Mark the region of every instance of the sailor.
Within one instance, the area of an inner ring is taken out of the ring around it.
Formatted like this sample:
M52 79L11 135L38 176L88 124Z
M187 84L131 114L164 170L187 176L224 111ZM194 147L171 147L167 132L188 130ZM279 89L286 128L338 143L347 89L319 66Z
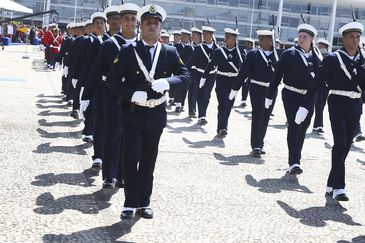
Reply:
M170 37L169 33L165 32L162 32L161 35L161 42L168 45L169 43L170 45Z
M328 94L328 88L323 84L319 91L317 93L315 104L314 122L313 125L313 132L319 134L324 133L323 126L323 113L325 105L327 100ZM318 47L323 57L326 57L328 54L328 49L330 44L327 40L323 39L318 39L317 42L318 43Z
M261 155L266 153L264 149L264 140L271 113L277 96L277 88L274 92L272 97L273 103L269 109L265 109L265 101L266 93L278 64L280 54L274 46L273 39L273 31L269 30L257 30L257 34L259 41L259 47L249 51L237 77L231 93L230 98L234 97L238 91L239 87L241 87L243 82L250 80L250 97L252 109L251 134L251 146L252 150L251 155L254 157L261 157Z
M189 91L189 117L196 117L196 103L198 103L198 124L203 125L207 124L206 113L210 98L210 94L215 82L216 74L216 70L212 70L209 74L205 79L201 79L202 76L208 63L211 59L211 55L218 46L215 42L213 37L214 35L215 29L209 26L202 26L202 29L204 42L195 47L194 51L191 57L186 65L191 71L192 79L192 83L193 87Z
M276 89L283 78L284 87L282 91L282 98L288 125L287 142L289 154L288 159L289 167L287 172L291 175L301 174L303 171L300 167L301 153L307 128L309 127L314 107L314 101L311 101L308 105L308 115L304 122L299 127L295 122L295 115L301 103L301 100L303 96L307 91L309 83L314 77L318 66L321 60L321 56L319 52L313 44L313 39L317 34L317 30L312 26L308 24L302 24L298 26L298 31L299 45L284 51L280 59L278 67L275 71L274 77L270 83L265 101L265 106L268 110L272 104L276 93Z
M230 114L234 101L229 99L229 95L236 77L238 75L239 69L242 63L242 57L237 44L239 32L230 28L225 28L225 40L224 38L225 45L219 48L214 50L212 58L205 69L205 71L201 78L206 83L206 79L211 71L217 70L216 87L215 89L217 97L218 103L218 115L217 136L221 138L225 138L227 134L228 125L228 121Z
M242 83L241 95L241 99L240 106L244 109L247 105L246 101L249 93L250 84L250 80L248 80ZM246 38L245 41L245 47L246 47L243 51L242 55L245 60L245 58L249 51L255 48L255 40L251 38Z
M187 87L190 81L189 73L180 58L176 48L158 42L160 35L162 22L166 16L165 10L157 5L146 5L138 12L137 17L140 22L141 38L137 43L123 46L114 63L107 77L107 84L114 93L120 97L123 117L122 119L124 143L123 154L123 162L125 186L125 200L121 215L121 219L129 219L134 217L137 209L143 218L153 218L153 211L150 204L153 185L153 174L158 151L159 140L167 120L165 91L172 89L181 89Z
M192 33L188 30L184 29L181 29L180 31L182 35L181 40L181 44L182 48L180 52L178 51L183 62L185 63L189 60L191 56L193 51L193 47L191 43L191 37ZM179 91L175 94L175 103L176 107L175 108L175 112L179 113L183 111L185 101L188 89L184 89Z
M332 195L335 200L342 201L348 201L349 199L345 190L345 161L351 146L354 133L362 112L362 105L361 94L365 89L365 62L364 55L359 47L361 33L363 32L364 26L358 22L352 22L343 26L339 29L344 45L341 49L328 55L319 66L315 79L311 81L307 94L301 100L301 105L296 113L295 122L299 124L306 120L309 115L312 101L316 93L325 82L329 89L328 105L329 114L332 130L334 144L332 148L332 165L327 182L326 195Z

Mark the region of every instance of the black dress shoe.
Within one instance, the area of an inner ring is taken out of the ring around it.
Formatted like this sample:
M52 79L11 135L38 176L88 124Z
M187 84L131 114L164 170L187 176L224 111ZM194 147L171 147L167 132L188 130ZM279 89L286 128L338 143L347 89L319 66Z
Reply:
M121 219L125 220L123 219L131 219L135 217L135 212L132 210L123 210L121 213L121 217L120 215Z
M304 171L299 167L295 167L289 171L289 175L298 175L302 173Z
M79 119L79 115L78 111L74 110L71 112L71 117L73 117L75 119Z
M196 113L194 112L189 112L189 118L196 118Z
M104 188L102 189L115 189L116 183L116 179L112 178L107 178L103 183L102 187Z
M349 201L349 199L346 194L343 193L341 194L336 195L334 199L338 201Z
M150 208L142 208L137 211L140 213L141 217L148 219L152 219L153 217L153 210Z
M123 179L117 179L116 186L119 188L124 188L125 184Z
M360 142L365 140L365 136L361 135L359 135L355 138L355 142Z
M261 154L264 154L262 155L266 154L266 152L263 148L260 150Z
M203 118L199 120L198 123L200 125L206 125L208 123L206 119Z
M249 154L253 157L260 158L261 157L261 153L260 149L253 149L251 153Z
M175 110L175 112L180 113L182 112L182 107L176 107Z
M329 197L332 198L333 196L333 191L329 192L327 192L325 193L325 197Z

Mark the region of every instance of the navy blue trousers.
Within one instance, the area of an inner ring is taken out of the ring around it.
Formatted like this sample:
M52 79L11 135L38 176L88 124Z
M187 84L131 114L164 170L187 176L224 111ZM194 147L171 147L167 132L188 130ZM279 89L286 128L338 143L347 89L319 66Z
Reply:
M332 165L330 173L327 182L327 186L332 187L335 189L345 189L345 161L351 147L353 139L353 135L357 126L359 122L362 111L362 103L360 99L351 99L346 97L342 97L334 95L330 95L328 99L329 113L333 137L334 139L334 144L332 148Z
M295 118L296 114L301 102L303 95L290 91L284 88L282 91L282 98L287 119L288 125L287 139L287 143L289 154L288 161L289 165L300 164L301 157L301 153L306 133L308 127L309 127L313 113L314 107L314 98L309 107L308 114L305 120L299 125L295 123Z
M102 171L103 180L110 178L118 178L119 174L121 159L120 157L122 149L122 125L121 118L122 112L121 107L118 102L118 97L106 86L104 86L103 91L104 125L105 129L104 148L103 160Z
M153 174L158 153L158 148L160 139L163 129L158 129L154 131L146 131L139 128L123 124L124 135L123 138L124 143L123 158L123 165L125 188L124 186L125 199L124 206L135 208L149 206L153 187Z
M211 92L214 86L215 82L216 74L212 74L208 76L203 87L199 89L197 100L198 106L198 118L205 117L206 117L206 114L209 103L210 102Z
M248 79L247 81L242 84L241 95L241 101L246 101L248 96L250 85L250 83Z
M251 104L252 108L251 134L251 148L253 149L258 148L262 149L264 146L264 140L266 133L271 114L275 104L277 93L277 89L273 96L273 102L269 109L265 109L265 102L266 92L266 88L259 87L256 89L257 84L251 84L250 97Z
M94 155L92 156L93 160L97 158L102 159L103 159L104 144L105 134L104 114L103 99L103 91L102 89L98 89L95 93L94 98L94 134L93 139L94 139L93 143Z
M315 103L315 115L313 127L315 128L322 127L323 129L323 115L324 107L325 107L329 91L324 87L321 87L319 91L317 93L317 97Z
M218 132L223 129L227 130L228 126L228 121L234 102L234 100L229 100L229 96L235 77L222 77L218 76L215 89L218 102L218 109L217 120L218 118L217 132Z

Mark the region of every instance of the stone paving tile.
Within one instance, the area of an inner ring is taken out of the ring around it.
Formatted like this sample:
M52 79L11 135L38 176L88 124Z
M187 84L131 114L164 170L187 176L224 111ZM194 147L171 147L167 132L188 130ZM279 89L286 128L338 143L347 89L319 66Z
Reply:
M122 189L107 191L101 189L101 176L90 170L92 146L81 141L82 122L69 117L70 107L60 100L60 72L45 69L41 54L37 48L28 48L30 59L22 59L24 47L10 47L0 53L0 76L23 78L25 82L11 81L0 81L0 93L2 100L0 111L0 152L2 165L0 194L0 242L276 242L341 242L365 242L365 187L364 183L365 159L365 143L355 143L347 159L347 189L350 199L348 203L339 204L324 197L324 189L330 165L332 138L327 112L325 108L325 135L317 136L308 131L302 154L303 174L297 177L286 176L287 158L285 117L280 96L267 132L265 148L268 154L259 159L251 158L249 141L251 117L249 106L244 109L237 106L232 109L227 138L223 140L215 137L217 103L214 91L208 113L208 124L202 128L196 125L196 120L189 120L186 112L176 115L172 110L168 110L169 122L161 139L160 150L156 167L152 203L155 213L154 219L148 220L137 217L130 221L121 221L119 217L124 198Z

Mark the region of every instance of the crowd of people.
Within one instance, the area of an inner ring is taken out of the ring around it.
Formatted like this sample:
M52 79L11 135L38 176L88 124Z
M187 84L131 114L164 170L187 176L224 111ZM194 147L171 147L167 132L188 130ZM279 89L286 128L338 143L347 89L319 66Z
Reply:
M365 87L365 65L364 52L360 44L360 35L363 31L363 25L357 22L348 23L339 30L343 38L344 46L336 52L328 53L329 41L322 39L315 41L317 31L313 25L299 24L295 46L284 50L277 44L273 30L257 30L258 43L251 39L247 39L246 49L241 50L238 45L239 31L226 27L224 43L220 45L216 43L214 35L215 29L210 26L172 31L172 36L161 28L167 12L157 4L140 7L129 2L120 6L110 6L103 12L95 12L88 21L81 23L70 23L67 27L67 34L62 38L56 25L52 24L39 35L43 42L48 67L55 70L63 68L62 77L62 91L65 99L72 107L71 116L76 119L84 118L82 140L93 143L94 152L91 168L102 171L103 188L108 189L118 187L124 188L125 200L121 215L122 220L133 218L138 211L143 218L153 218L153 211L150 205L153 185L153 173L157 156L160 137L167 121L166 106L175 106L175 112L182 113L187 109L187 115L201 126L207 125L207 110L214 86L218 102L217 121L217 136L223 139L227 136L230 113L238 91L242 90L241 105L244 109L249 94L252 110L251 137L252 157L265 156L264 142L267 128L278 93L278 85L283 82L282 97L287 120L288 174L295 176L304 172L300 166L302 149L311 118L315 112L314 133L324 133L323 120L324 105L328 102L331 126L334 142L332 153L332 168L327 182L326 195L340 201L348 201L345 189L345 161L353 141L365 140L361 133L360 123Z

